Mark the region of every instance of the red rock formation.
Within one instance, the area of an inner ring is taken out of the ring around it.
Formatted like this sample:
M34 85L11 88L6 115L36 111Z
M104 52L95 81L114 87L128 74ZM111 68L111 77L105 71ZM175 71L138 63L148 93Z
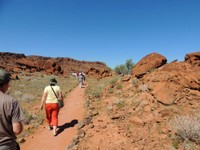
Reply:
M159 54L155 53L152 53L148 55L141 59L134 67L131 72L131 75L133 75L139 78L146 74L148 72L154 69L158 68L163 65L166 64L167 60L165 57Z
M82 71L86 73L87 74L99 77L104 77L113 75L111 69L107 67L104 63L98 62L91 62L81 61L75 60L71 58L56 58L37 56L26 56L23 54L17 54L5 52L0 52L0 68L3 68L14 73L19 73L23 71L28 73L39 72L46 74L63 75L68 75L72 73L73 72L78 72ZM91 70L97 70L92 73L91 74Z
M187 54L185 57L185 61L195 66L200 67L200 52L195 52L193 53Z
M198 100L198 98L193 95L189 94L194 92L195 91L199 91L200 89L200 67L199 65L200 59L199 55L195 55L198 53L191 53L193 54L188 54L187 53L185 62L175 62L167 64L154 71L150 73L145 75L142 79L143 83L147 84L151 90L151 92L158 101L166 105L170 105L171 104L176 103L179 101L185 101L190 99L193 100Z

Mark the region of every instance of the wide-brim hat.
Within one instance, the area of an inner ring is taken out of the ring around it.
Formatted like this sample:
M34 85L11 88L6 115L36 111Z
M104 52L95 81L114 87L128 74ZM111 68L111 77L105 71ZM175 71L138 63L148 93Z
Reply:
M53 77L51 77L50 80L50 84L57 84L57 80Z
M5 71L5 70L0 69L0 84L8 83L11 79L11 74L10 73Z

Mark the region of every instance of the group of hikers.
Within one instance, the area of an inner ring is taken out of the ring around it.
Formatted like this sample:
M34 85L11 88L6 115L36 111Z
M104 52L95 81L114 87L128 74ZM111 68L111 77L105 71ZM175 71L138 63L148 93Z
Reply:
M12 97L7 94L6 93L9 87L11 79L11 74L8 72L2 69L0 69L0 150L20 150L20 146L19 145L16 141L16 136L22 132L23 130L23 125L24 115L19 103L16 99ZM51 76L49 85L44 88L44 91L41 100L40 108L41 110L45 107L46 121L47 125L48 123L47 129L53 131L53 136L57 136L58 118L59 111L61 107L60 104L62 103L64 106L63 95L60 86L57 85L57 81L53 76L52 78ZM77 78L79 82L79 87L82 88L85 80L85 73L81 72L77 74Z

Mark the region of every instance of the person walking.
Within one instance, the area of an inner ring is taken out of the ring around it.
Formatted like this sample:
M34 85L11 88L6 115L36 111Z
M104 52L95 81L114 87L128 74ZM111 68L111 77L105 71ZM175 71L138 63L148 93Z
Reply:
M61 100L63 103L63 97L61 89L57 84L57 80L54 77L50 78L50 85L49 85L45 87L41 101L40 109L42 110L45 103L46 122L48 125L48 130L52 130L53 128L53 135L56 136L57 134L58 119L59 109L60 109L58 104L58 100Z
M83 87L83 83L84 77L82 73L79 73L78 78L79 83L79 87L82 88Z
M23 130L23 125L22 121L24 120L24 116L22 111L20 107L20 105L18 101L12 97L6 94L5 94L9 87L10 83L11 77L10 73L9 73L4 70L0 69L0 150L20 150L19 144L16 141L16 135L20 134Z

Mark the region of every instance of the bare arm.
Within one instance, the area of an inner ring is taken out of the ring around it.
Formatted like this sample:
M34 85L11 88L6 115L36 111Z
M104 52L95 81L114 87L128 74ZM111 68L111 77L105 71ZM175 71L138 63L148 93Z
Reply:
M13 130L16 135L20 134L23 130L23 126L21 122L16 122L18 123L13 123Z
M63 96L61 91L60 90L58 98L61 99L63 99Z
M62 92L60 90L59 94L59 98L58 96L59 100L62 100L64 104L64 98Z

